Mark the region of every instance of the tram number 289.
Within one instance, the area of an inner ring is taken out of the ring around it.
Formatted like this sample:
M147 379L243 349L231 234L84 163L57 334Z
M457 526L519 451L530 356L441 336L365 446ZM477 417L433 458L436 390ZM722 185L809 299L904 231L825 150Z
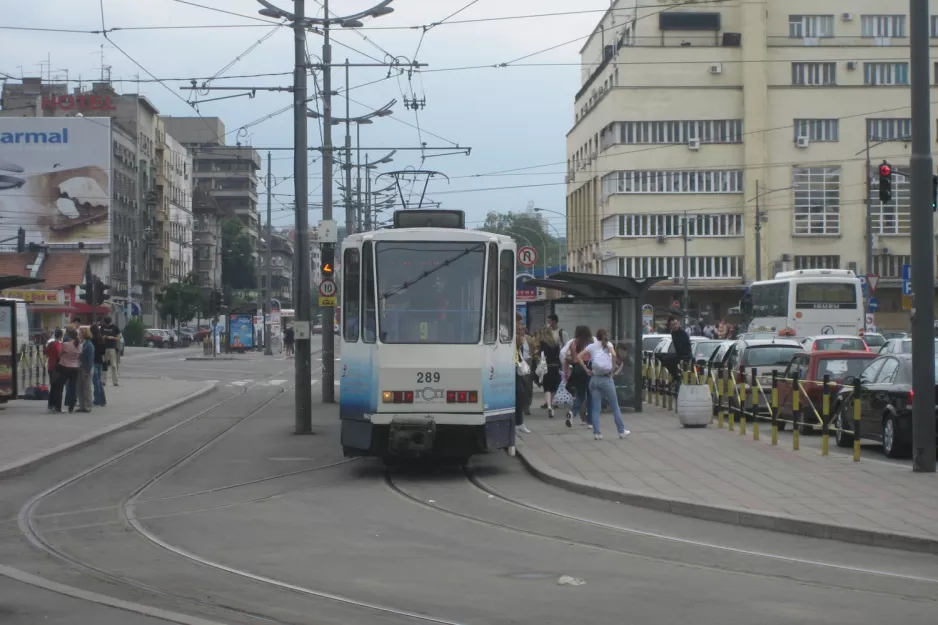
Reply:
M441 378L440 372L417 372L417 384L439 383Z

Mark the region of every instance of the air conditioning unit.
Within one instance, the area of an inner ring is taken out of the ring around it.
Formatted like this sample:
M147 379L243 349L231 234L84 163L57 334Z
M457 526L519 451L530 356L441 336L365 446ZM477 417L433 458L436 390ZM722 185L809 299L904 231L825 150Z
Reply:
M722 74L722 64L720 63L710 64L709 71L710 73L715 75L718 74Z
M848 262L848 266L847 269L856 273L858 269L858 263L856 262Z
M688 140L688 148L693 151L698 151L700 148L700 140L696 138L695 138Z
M781 256L781 262L791 262L793 256L789 253L783 253Z
M842 21L851 21L854 19L854 15L851 13L844 12L846 13L842 13L841 17Z
M846 68L849 70L854 70L856 69L858 65L856 61L848 61L846 64Z
M657 242L660 244L664 244L666 241L666 237L662 235L659 235L657 238Z
M796 142L796 146L799 148L808 148L810 141L808 136L803 135L797 137Z

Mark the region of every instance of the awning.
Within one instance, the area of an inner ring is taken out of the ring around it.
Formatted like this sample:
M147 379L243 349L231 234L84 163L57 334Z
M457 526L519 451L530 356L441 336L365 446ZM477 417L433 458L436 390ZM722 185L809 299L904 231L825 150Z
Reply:
M618 276L569 272L559 272L552 275L547 279L534 279L525 281L524 286L540 287L558 290L571 295L590 298L610 298L614 299L627 298L642 298L653 285L669 278L665 277L653 277L642 279Z
M29 285L33 285L43 283L45 280L28 277L16 276L6 275L8 276L0 276L0 290L4 290Z

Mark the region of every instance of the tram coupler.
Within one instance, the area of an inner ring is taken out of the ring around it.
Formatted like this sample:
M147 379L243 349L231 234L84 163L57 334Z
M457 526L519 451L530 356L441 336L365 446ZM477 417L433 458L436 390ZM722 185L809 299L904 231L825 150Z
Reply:
M436 425L434 421L416 417L414 418L394 418L389 425L388 443L389 449L392 453L404 455L418 455L433 450L436 436Z

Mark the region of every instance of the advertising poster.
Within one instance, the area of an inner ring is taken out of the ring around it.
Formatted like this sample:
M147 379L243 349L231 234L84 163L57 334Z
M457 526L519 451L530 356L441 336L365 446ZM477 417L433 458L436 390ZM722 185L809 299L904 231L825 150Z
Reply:
M52 244L108 244L110 239L111 155L111 130L109 117L47 117L41 118L9 117L0 119L0 215L17 215L15 220L0 220L0 239L16 239L18 227L26 229L26 242Z
M0 304L0 397L8 399L15 399L16 388L14 383L13 320L14 308L8 304Z
M229 316L229 345L231 349L252 349L254 345L253 315L248 314L234 314Z

